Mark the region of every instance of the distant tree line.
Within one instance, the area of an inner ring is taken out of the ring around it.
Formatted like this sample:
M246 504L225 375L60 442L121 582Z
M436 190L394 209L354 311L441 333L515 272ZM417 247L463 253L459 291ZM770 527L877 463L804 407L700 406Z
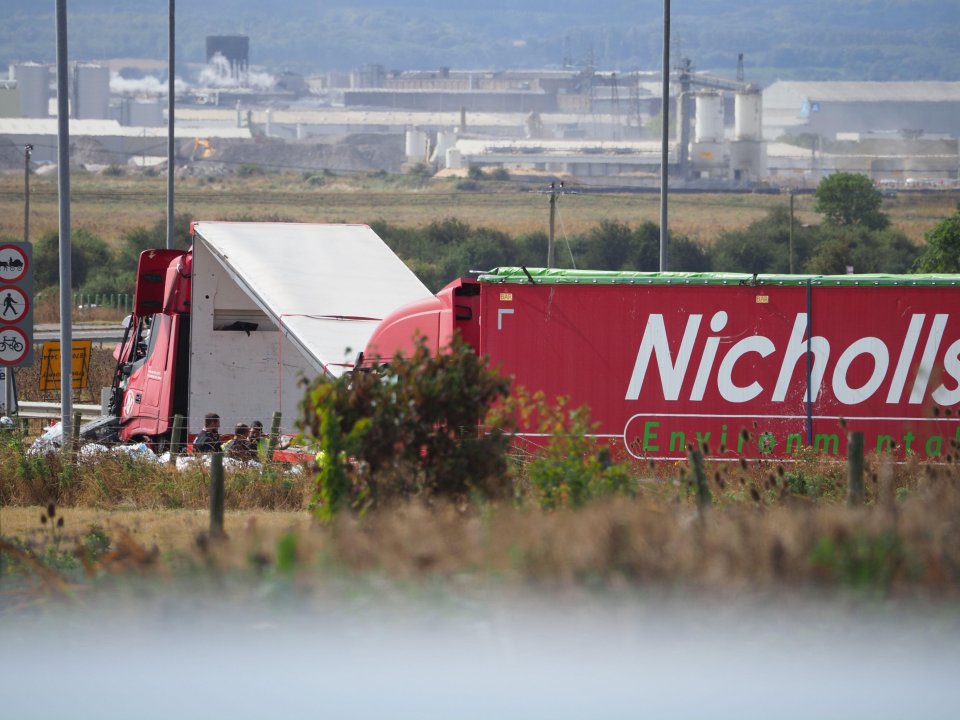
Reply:
M815 274L874 273L960 273L960 208L925 235L927 243L921 249L899 231L891 228L889 219L881 210L882 197L866 176L838 172L820 182L815 195L815 210L824 217L819 225L800 225L794 221L791 259L791 219L787 206L777 207L742 230L724 231L709 245L703 245L679 233L670 233L668 264L670 271L786 274L791 272ZM515 237L494 228L470 225L452 217L416 229L377 221L370 226L428 287L435 291L457 277L502 266L544 267L547 259L548 235L541 231ZM637 226L606 220L585 233L556 239L555 257L558 268L656 272L659 268L660 226L650 221ZM149 228L142 227L126 232L117 248L111 248L104 240L81 228L72 234L72 289L88 294L133 293L137 260L143 250L166 247L166 225L163 219ZM59 242L57 232L47 232L34 244L34 282L38 291L59 284ZM173 234L179 248L189 247L189 215L177 215ZM281 221L276 217L257 220Z

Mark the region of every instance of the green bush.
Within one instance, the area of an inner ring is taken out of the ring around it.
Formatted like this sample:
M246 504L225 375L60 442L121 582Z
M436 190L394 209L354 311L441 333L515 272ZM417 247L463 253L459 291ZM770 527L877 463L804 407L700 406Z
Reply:
M953 215L945 219L925 234L926 244L915 263L915 271L922 273L960 273L960 204Z
M333 381L320 378L309 388L303 405L302 426L306 437L317 450L319 472L314 500L318 516L327 520L346 507L361 511L398 498L417 497L429 500L442 498L460 501L476 494L489 498L505 496L510 486L506 474L506 451L509 439L501 423L486 432L481 429L493 406L507 397L509 382L488 367L486 359L477 356L470 346L456 336L448 349L432 358L423 339L417 342L411 357L395 356L377 371L352 373Z
M596 430L597 423L591 422L588 407L568 408L566 398L558 398L555 405L547 404L541 392L529 397L522 389L517 391L517 398L514 402L515 411L526 427L535 427L539 434L548 438L544 447L532 450L532 456L525 460L519 470L525 481L518 489L519 500L528 494L542 509L554 509L563 507L580 508L592 500L613 495L635 496L638 486L632 466L627 463L614 462L607 446L589 436Z

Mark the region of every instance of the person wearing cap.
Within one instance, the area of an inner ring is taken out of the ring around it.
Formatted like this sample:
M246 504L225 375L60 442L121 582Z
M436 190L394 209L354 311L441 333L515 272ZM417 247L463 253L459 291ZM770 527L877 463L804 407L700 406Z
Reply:
M204 419L204 428L195 438L193 444L193 453L222 452L222 446L219 433L220 421L220 416L216 413L208 413Z

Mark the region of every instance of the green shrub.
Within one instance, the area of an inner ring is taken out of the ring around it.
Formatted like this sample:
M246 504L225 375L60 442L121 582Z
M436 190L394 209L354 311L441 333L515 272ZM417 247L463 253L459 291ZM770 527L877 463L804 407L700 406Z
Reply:
M480 430L495 403L506 398L510 383L488 367L486 359L477 356L471 347L456 336L448 349L432 358L423 338L416 343L410 358L398 354L376 372L354 372L334 381L319 378L308 390L303 406L302 427L318 452L318 474L314 503L319 518L328 519L341 510L351 508L360 511L403 497L442 498L460 501L477 494L490 498L507 495L506 454L509 439L500 424L487 432Z
M568 408L566 398L558 398L555 405L547 404L541 392L529 397L522 389L517 391L516 411L525 427L534 427L538 433L549 437L542 448L533 450L532 457L524 461L520 470L527 480L520 487L520 495L528 494L544 510L564 507L579 508L594 499L614 495L635 496L637 485L632 466L626 463L614 462L608 447L589 436L596 431L597 424L591 422L588 407Z
M904 543L894 530L886 530L874 536L861 531L850 534L839 530L834 537L822 536L811 550L810 560L813 566L829 574L832 578L855 590L888 590L905 564L906 554Z

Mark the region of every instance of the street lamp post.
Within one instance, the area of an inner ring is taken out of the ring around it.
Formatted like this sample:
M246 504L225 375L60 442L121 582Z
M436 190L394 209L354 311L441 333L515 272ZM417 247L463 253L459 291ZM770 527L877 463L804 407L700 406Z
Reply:
M33 144L26 144L24 147L24 156L25 160L24 169L24 234L23 236L24 242L29 242L29 222L30 200L29 175L30 175L30 160L33 149Z
M670 0L663 0L663 42L662 65L662 90L661 113L662 120L661 135L661 163L660 182L661 186L660 201L660 245L659 270L664 273L668 268L668 260L667 255L669 235L668 226L668 163L669 131L669 93L670 69L669 65L670 49Z

